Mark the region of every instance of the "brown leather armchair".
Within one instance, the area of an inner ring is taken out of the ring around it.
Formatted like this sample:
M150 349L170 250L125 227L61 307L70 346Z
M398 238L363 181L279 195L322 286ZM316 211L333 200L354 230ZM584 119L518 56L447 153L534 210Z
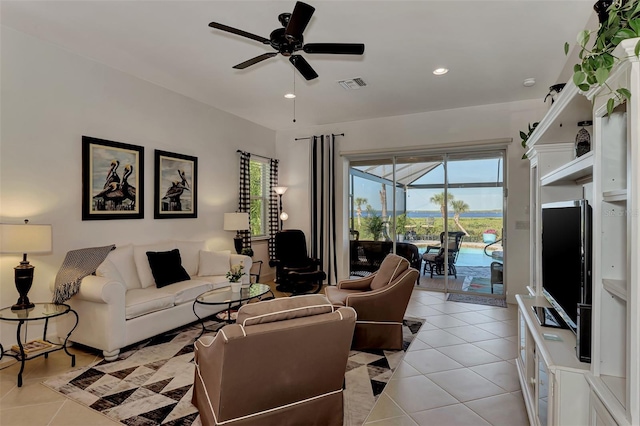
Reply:
M235 426L262 425L343 425L343 381L355 324L356 312L350 308L336 308L322 295L304 295L292 298L282 298L245 305L239 309L236 323L224 327L215 335L202 336L195 344L195 373L192 403L198 408L203 426L209 426L228 423Z
M325 289L325 293L330 302L337 307L345 306L354 308L357 313L357 320L352 345L352 349L402 349L403 340L402 331L402 321L415 283L419 275L417 270L409 267L409 260L394 254L389 254L385 258L377 272L362 278L342 281L335 287L330 286Z

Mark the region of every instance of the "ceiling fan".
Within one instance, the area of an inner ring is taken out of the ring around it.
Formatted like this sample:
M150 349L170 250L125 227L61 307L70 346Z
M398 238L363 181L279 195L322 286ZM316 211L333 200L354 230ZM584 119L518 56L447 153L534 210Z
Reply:
M307 26L316 8L305 3L298 1L294 8L293 13L282 13L277 17L284 28L278 28L271 32L269 39L219 23L212 22L208 25L213 28L252 39L267 45L271 45L277 52L271 52L263 54L233 66L234 69L243 69L275 56L279 53L288 58L290 61L306 80L316 79L318 75L307 61L300 55L294 53L300 50L309 54L333 54L362 55L364 51L364 44L354 43L310 43L304 44L303 32Z

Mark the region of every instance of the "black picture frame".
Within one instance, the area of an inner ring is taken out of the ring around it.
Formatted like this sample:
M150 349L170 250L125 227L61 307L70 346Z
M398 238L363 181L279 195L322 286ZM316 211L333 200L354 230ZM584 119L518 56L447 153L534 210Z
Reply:
M82 136L82 220L144 219L144 147L86 136Z
M196 157L159 150L155 150L154 199L154 219L179 218L197 218L197 167L198 161Z

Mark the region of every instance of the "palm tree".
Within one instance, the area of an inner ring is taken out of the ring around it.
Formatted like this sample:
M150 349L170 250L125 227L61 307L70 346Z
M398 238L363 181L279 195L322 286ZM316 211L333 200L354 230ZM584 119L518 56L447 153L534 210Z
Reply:
M435 194L430 198L430 202L439 206L440 208L441 214L444 219L446 205L454 200L454 195L451 193L447 193L447 199L445 202L445 193L443 192L441 193Z
M354 199L354 203L356 204L357 208L356 213L357 217L358 227L359 229L361 227L362 205L368 203L367 199L362 197L358 197Z
M469 205L462 200L450 200L451 207L454 212L454 221L460 230L464 232L467 237L468 233L459 222L460 214L469 211L470 208Z

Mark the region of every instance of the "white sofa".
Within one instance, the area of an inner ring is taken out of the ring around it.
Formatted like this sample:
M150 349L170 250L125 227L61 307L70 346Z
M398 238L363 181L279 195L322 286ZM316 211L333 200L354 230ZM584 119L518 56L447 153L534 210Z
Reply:
M98 268L95 275L85 276L80 287L80 291L67 302L79 315L79 323L68 340L102 350L106 361L116 360L121 348L197 320L193 310L193 300L205 291L229 285L225 275L231 266L242 263L246 274L241 281L248 284L252 261L250 257L226 252L207 252L204 242L169 241L150 245L128 245L117 247ZM179 250L183 268L192 279L168 285L161 288L157 288L147 257L146 252L165 252L176 248ZM65 334L73 325L74 318L69 318L58 327L60 335ZM217 313L213 310L204 315Z

